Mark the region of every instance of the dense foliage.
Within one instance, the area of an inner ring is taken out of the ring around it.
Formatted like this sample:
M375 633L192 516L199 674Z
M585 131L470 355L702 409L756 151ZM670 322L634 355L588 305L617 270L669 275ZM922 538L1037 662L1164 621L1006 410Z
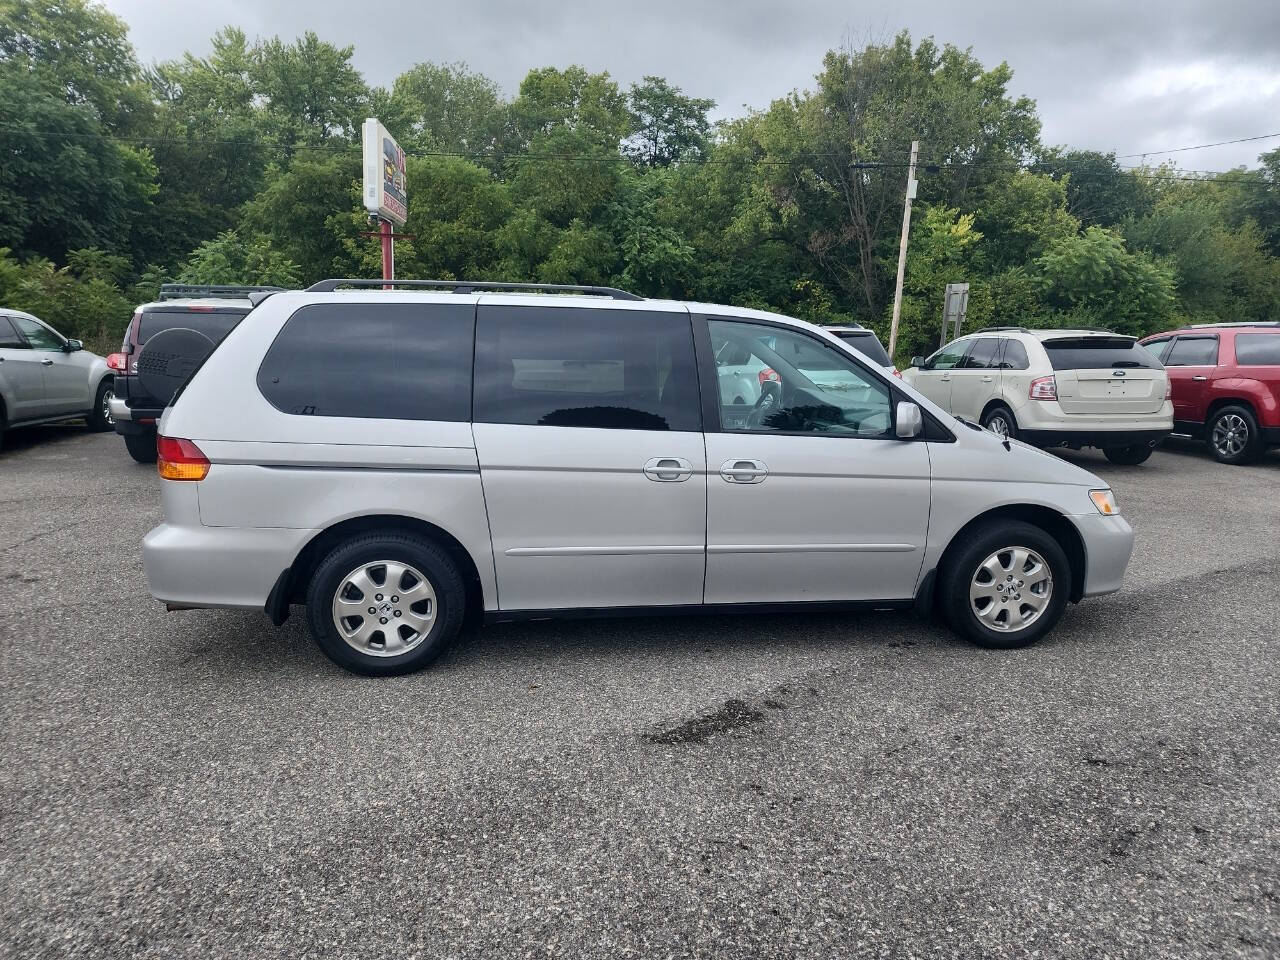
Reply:
M385 88L370 88L351 64L352 53L306 33L295 41L250 39L233 27L214 35L209 52L146 68L135 59L124 23L90 0L0 0L0 150L0 303L30 310L101 348L119 335L135 302L150 298L161 280L303 284L332 275L377 275L380 259L359 199L359 124L366 115L380 116L409 152L410 217L396 251L399 276L615 284L644 294L753 305L824 322L857 321L888 332L909 141L919 139L921 165L905 284L899 359L935 346L945 283L971 282L969 324L1091 325L1140 334L1185 321L1280 319L1280 149L1263 155L1259 167L1195 179L1170 168L1124 170L1112 155L1043 146L1034 102L1011 96L1009 66L984 67L967 51L901 35L888 44L832 50L821 64L812 90L787 94L762 111L712 125L713 102L688 95L656 76L627 87L578 67L533 69L511 98L463 64L418 63Z

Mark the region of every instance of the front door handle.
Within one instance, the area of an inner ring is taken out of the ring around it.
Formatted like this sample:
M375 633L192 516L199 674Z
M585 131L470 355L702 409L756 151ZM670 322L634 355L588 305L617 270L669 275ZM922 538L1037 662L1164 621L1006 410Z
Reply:
M950 382L950 376L944 376L940 378L940 382Z
M767 466L761 461L742 459L724 461L720 469L720 476L728 483L753 484L762 482L768 474Z
M41 361L42 365L49 366L53 364L53 360L46 358Z
M1206 376L1202 375L1197 375L1190 378L1195 382L1204 382L1210 379Z
M658 482L680 482L688 479L693 474L693 467L690 461L682 458L666 457L668 458L653 458L647 461L643 468L644 473L648 479Z
M982 382L989 383L993 381L993 378L990 376L985 376L982 378Z

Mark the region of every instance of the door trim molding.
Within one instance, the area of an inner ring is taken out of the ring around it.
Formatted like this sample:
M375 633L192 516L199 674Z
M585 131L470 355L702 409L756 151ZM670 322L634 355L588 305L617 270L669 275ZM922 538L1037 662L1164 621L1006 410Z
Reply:
M708 545L707 552L713 554L762 554L785 553L898 553L914 552L919 549L916 545L908 543L793 543L789 544L732 544Z

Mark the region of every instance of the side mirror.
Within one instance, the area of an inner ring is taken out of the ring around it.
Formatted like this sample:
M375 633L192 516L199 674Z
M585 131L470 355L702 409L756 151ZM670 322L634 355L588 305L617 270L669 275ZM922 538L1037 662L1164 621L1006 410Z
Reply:
M923 415L921 409L916 403L908 401L899 401L896 407L895 426L896 436L901 439L909 439L917 436L923 431Z
M911 357L910 366L921 369L925 368L926 362L925 358L919 355Z
M64 352L69 353L79 351L84 349L83 342L77 339L68 339L63 347Z

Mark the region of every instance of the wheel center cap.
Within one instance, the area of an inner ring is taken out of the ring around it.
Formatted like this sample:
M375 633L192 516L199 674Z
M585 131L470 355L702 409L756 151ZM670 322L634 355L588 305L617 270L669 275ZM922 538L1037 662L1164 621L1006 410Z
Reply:
M385 614L390 613L393 609L392 603L384 601L379 608L381 613Z

